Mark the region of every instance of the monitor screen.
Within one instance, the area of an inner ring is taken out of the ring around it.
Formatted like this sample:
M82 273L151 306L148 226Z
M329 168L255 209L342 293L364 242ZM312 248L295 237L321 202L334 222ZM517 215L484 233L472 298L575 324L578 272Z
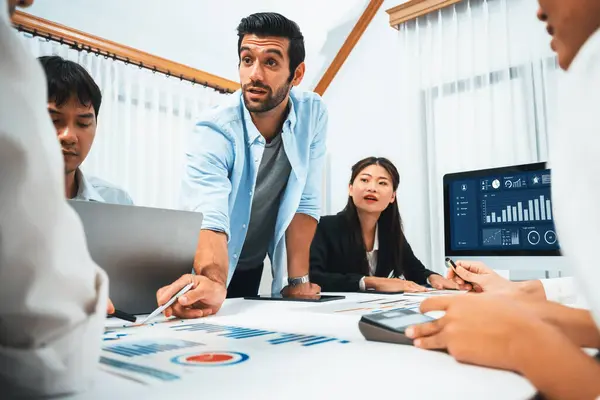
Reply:
M445 247L446 255L513 256L537 256L560 255L559 245L554 224L551 193L551 173L544 163L536 163L509 167L448 174L444 176Z

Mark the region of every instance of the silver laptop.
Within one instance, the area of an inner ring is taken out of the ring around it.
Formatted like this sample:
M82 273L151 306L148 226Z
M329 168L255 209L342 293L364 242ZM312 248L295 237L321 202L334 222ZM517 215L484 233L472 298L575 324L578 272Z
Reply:
M105 270L109 277L109 287L110 297L117 309L133 314L149 314L157 307L156 290L173 282L182 275L192 271L194 257L203 218L202 213L133 206L119 205L85 201L69 200L69 204L76 210L82 220L90 253L94 261Z

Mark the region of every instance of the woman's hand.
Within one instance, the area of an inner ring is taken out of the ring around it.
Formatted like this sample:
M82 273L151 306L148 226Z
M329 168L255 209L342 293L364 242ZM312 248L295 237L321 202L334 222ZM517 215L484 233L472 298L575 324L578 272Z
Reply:
M378 291L387 292L395 292L399 291L410 292L424 292L428 289L414 282L396 278L365 277L365 285L368 289L370 288L374 289Z
M441 275L433 274L428 277L428 279L432 287L439 290L444 289L451 289L456 290L460 289L459 284L454 281L450 279L443 278Z

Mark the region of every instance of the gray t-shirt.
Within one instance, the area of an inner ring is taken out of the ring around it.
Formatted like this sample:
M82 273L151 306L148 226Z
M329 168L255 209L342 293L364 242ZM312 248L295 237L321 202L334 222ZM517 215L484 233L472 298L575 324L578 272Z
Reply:
M252 269L260 265L265 259L269 244L273 238L281 197L287 184L291 170L291 166L285 152L280 133L270 143L266 144L258 171L247 234L245 240L236 269L245 270Z

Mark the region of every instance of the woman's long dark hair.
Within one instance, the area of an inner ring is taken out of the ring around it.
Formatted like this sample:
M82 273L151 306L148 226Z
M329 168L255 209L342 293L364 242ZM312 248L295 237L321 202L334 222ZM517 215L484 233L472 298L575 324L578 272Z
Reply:
M378 221L378 238L379 242L378 259L378 263L376 273L377 276L388 276L389 272L393 269L396 277L400 276L403 272L401 262L401 253L403 245L404 237L402 230L402 222L399 211L397 199L396 197L381 214ZM357 248L363 249L364 259L361 266L361 272L368 276L369 269L366 257L366 247L362 235L361 227L357 209L351 196L349 196L347 204L342 213L346 217L349 224L352 239ZM396 192L399 185L399 174L392 162L385 158L375 157L368 157L356 163L352 168L351 178L349 184L352 186L356 178L364 169L372 165L378 165L385 169L389 174L392 180L393 191Z

